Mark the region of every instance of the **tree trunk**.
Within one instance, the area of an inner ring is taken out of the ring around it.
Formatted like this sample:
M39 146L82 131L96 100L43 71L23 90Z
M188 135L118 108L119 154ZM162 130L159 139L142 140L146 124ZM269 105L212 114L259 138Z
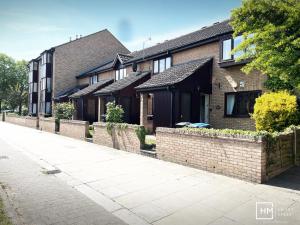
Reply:
M2 100L0 98L0 114L2 111Z

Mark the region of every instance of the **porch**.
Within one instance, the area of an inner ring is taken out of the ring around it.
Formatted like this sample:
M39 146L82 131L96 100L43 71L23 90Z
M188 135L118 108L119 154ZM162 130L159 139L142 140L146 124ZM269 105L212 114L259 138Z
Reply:
M175 123L184 122L199 123L197 122L209 123L209 99L212 89L211 81L212 69L212 58L205 58L174 66L157 75L153 75L151 79L136 88L140 95L141 102L140 105L140 124L143 125L151 132L155 131L156 127L175 127Z
M122 79L118 80L104 88L94 93L94 95L98 97L98 117L99 121L105 121L106 109L106 103L114 101L117 105L121 105L124 111L123 119L125 123L135 124L139 124L140 108L140 102L139 97L136 92L135 87L147 81L150 77L150 72L132 72Z
M100 79L98 82L83 89L69 96L73 103L75 108L74 119L74 120L78 120L89 121L90 123L97 122L98 120L98 98L93 95L93 93L107 86L113 82L113 79Z

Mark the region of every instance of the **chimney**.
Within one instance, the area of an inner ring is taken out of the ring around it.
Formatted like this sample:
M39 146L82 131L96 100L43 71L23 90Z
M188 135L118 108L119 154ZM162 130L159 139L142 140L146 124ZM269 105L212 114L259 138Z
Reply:
M76 33L76 41L78 39L78 35Z
M70 36L69 39L70 43L72 40L72 38Z

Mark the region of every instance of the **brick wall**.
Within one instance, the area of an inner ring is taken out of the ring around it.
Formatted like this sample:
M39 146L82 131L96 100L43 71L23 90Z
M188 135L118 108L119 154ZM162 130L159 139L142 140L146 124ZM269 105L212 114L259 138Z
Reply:
M99 32L83 37L75 41L68 43L55 47L54 55L53 60L54 61L53 68L53 96L56 96L57 93L65 89L73 87L77 84L76 76L82 73L98 66L100 62L105 62L112 59L116 53L130 53L108 30L104 30Z
M250 137L230 138L232 137L220 136L210 137L209 135L205 135L190 131L185 131L181 129L167 128L157 128L156 133L156 146L157 158L160 159L177 163L221 174L259 183L266 179L263 175L264 166L261 163L264 159L262 140L256 140Z
M38 121L37 117L25 117L25 126L28 127L34 128L38 128L38 123L39 119Z
M116 71L113 70L104 72L98 74L98 79L105 79L114 78L115 76L115 72ZM85 84L89 84L89 77L85 77L83 78L79 78L77 82L78 82L79 85Z
M89 123L87 121L69 120L60 120L60 134L66 136L78 139L85 140L85 139L87 136L89 127Z
M156 133L156 148L157 158L160 159L217 173L242 179L253 182L261 183L283 172L289 168L300 162L300 128L296 133L297 144L295 148L295 136L294 132L286 133L282 133L275 139L271 139L259 137L255 138L250 136L235 136L222 134L218 135L201 134L195 131L171 128L157 128Z
M45 131L53 133L55 133L55 119L51 117L52 118L48 118L40 117L39 120L39 130Z
M36 117L27 117L19 116L12 114L6 114L5 117L5 121L11 123L19 125L33 128L37 128L38 124L38 121Z
M135 129L136 125L127 124L127 128L122 129L114 128L112 130L112 134L110 135L107 130L106 124L104 123L94 123L94 130L93 141L94 143L114 148L126 151L135 153L140 154L140 142L135 132Z
M25 117L21 117L13 114L6 114L6 116L5 121L9 123L17 124L18 125L25 126Z

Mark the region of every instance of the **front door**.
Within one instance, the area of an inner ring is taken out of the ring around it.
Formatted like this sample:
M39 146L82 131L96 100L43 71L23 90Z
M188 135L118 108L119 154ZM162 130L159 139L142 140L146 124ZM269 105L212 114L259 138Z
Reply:
M201 94L200 97L200 122L205 123L209 123L209 95L207 94Z
M191 93L181 93L181 121L184 122L190 122L191 120Z

